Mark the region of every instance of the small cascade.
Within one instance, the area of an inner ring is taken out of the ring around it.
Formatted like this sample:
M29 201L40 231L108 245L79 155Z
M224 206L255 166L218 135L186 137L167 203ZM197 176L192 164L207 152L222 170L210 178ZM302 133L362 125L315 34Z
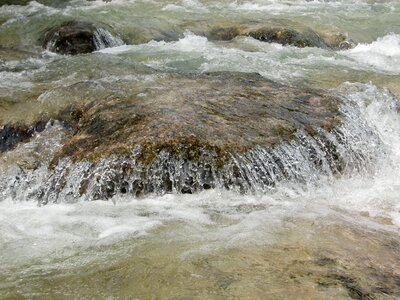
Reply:
M58 48L57 44L59 39L59 34L55 33L46 43L44 48L48 51L53 52L57 52L58 50Z
M103 28L97 28L94 33L94 42L96 50L99 50L107 48L119 46L124 45L124 43L121 38L117 36L113 36L109 31Z
M2 199L9 198L16 200L38 200L41 204L62 202L75 202L81 199L90 200L109 199L118 194L128 194L138 197L150 194L181 193L192 193L212 188L228 189L243 193L263 193L273 190L279 182L289 182L301 185L314 186L323 180L333 180L337 175L346 176L356 173L372 173L379 159L384 158L387 150L373 124L369 121L364 108L349 98L343 98L341 112L344 117L343 124L329 132L319 128L314 136L299 130L291 141L282 143L271 149L257 147L245 153L232 153L228 160L221 166L218 154L204 148L199 150L198 159L190 160L185 151L173 154L162 150L150 164L146 165L140 160L141 148L136 146L129 157L112 157L95 163L87 162L72 162L68 158L60 161L54 170L50 170L44 165L28 172L19 167L10 168L2 178Z

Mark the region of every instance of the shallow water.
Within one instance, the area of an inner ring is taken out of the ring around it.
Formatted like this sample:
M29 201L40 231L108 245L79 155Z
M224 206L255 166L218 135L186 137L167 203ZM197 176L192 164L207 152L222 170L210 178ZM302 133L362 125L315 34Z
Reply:
M244 195L217 189L191 195L148 196L142 200L120 195L107 202L102 201L52 204L38 206L37 202L12 200L6 190L9 182L2 177L0 203L0 298L9 299L135 299L299 299L396 299L400 298L400 139L399 95L400 91L400 2L363 0L351 1L306 0L210 1L191 0L173 1L51 1L44 0L23 5L0 6L0 124L21 120L33 120L39 115L50 115L67 104L115 96L120 98L129 97L138 83L148 84L160 72L197 73L221 71L257 72L266 78L291 85L329 89L343 96L360 110L360 116L349 116L361 128L367 128L381 143L367 145L350 131L346 137L365 154L365 168L352 168L342 176L309 174L307 182L283 181L268 192ZM298 48L260 42L249 37L238 37L230 41L210 41L202 33L214 26L259 23L309 27L324 33L344 33L356 43L354 49L337 51L315 48ZM73 56L62 56L43 50L38 40L45 29L70 18L106 24L125 41L126 45L104 49L92 54ZM29 143L0 156L0 169L5 170L11 163L34 164L34 161L24 161L24 152L41 144L36 157L50 157L63 133L56 123L34 139L36 143Z

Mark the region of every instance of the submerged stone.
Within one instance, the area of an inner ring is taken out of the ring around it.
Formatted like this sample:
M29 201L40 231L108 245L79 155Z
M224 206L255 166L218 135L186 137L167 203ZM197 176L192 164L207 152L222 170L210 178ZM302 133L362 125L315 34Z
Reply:
M71 21L53 28L46 32L43 38L43 48L47 49L47 50L61 54L68 54L73 55L86 53L90 53L94 51L109 47L117 46L123 44L121 39L112 35L109 31L101 27L98 27L92 23L80 21Z
M236 37L241 35L241 31L240 28L233 26L229 26L231 27L215 27L210 30L206 35L208 39L212 40L216 40L227 41L234 39Z
M345 34L335 32L337 33L327 33L321 34L321 36L325 44L330 48L336 50L345 50L350 49L355 47L355 45L354 41Z

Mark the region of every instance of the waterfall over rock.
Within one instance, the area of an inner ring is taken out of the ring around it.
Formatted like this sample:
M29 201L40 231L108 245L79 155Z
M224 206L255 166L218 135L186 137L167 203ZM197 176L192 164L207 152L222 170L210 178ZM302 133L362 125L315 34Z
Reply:
M74 55L84 53L88 53L110 47L120 46L124 44L122 40L119 37L115 36L107 30L101 27L98 27L91 23L78 21L71 21L51 29L45 33L43 40L43 47L49 51L64 54L69 54Z
M11 167L6 173L7 194L18 199L39 199L40 203L64 201L73 203L82 197L89 200L109 199L118 194L131 194L135 196L142 196L147 194L190 193L213 188L233 190L242 193L261 193L273 189L278 182L287 181L312 184L324 178L329 178L355 171L360 172L372 165L379 153L384 151L379 138L365 121L357 106L346 98L322 91L289 87L266 80L255 74L223 73L196 75L177 75L167 74L156 76L143 90L143 85L136 93L141 96L129 100L113 99L93 101L84 106L80 105L72 106L60 113L57 122L47 127L50 133L56 125L56 132L62 131L66 138L60 139L56 134L53 150L40 165ZM27 158L31 155L28 150L35 147L35 138L27 144L19 144L13 152L22 152Z

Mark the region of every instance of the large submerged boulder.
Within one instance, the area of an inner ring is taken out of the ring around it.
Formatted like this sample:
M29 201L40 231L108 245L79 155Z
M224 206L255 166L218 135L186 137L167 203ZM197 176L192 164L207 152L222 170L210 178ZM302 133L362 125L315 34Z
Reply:
M248 30L248 31L244 34L260 41L271 43L277 43L283 45L288 45L300 48L311 47L316 47L324 49L340 50L352 48L354 44L351 39L348 39L343 33L328 33L322 34L308 28L299 29L295 29L288 27L264 27L262 28Z
M211 73L199 75L168 75L158 79L156 86L128 100L112 99L94 101L84 106L75 108L74 115L80 114L76 132L70 139L65 141L60 157L68 156L75 160L85 160L95 161L116 153L127 154L137 145L146 150L143 156L147 158L144 162L149 162L161 149L176 153L181 145L188 149L203 148L213 149L219 153L243 152L258 146L271 147L283 141L292 139L294 133L300 129L314 134L313 128L322 128L328 131L340 123L339 99L335 97L316 90L303 90L279 84L265 79L257 74L225 73Z
M80 21L71 21L52 28L45 33L43 39L42 47L54 53L75 55L77 54L90 53L94 51L123 44L123 42L120 38L113 35L106 29L95 25L93 23Z
M249 36L262 42L275 43L283 45L288 45L301 48L308 47L316 47L326 49L331 49L335 50L340 49L348 49L354 46L354 43L344 34L336 32L329 32L321 33L300 25L295 27L287 25L278 25L270 24L266 26L258 25L252 25L252 26L241 24L243 25L214 25L205 32L199 32L205 35L211 40L229 41L238 36Z
M91 200L108 199L117 194L145 195L151 193L190 193L212 188L224 188L244 192L266 191L282 180L310 181L319 176L339 173L367 159L360 156L360 142L354 149L341 130L346 123L341 110L343 103L341 98L323 91L286 86L265 79L258 74L227 73L223 72L197 75L155 74L145 80L133 79L131 83L131 97L102 99L84 103L76 103L66 107L54 117L53 123L62 128L64 138L60 140L60 129L53 130L51 124L39 136L54 136L55 142L47 141L47 154L40 166L35 165L35 170L24 170L22 161L17 167L1 173L13 182L6 184L9 193L20 199L34 198L43 203L62 201L75 201L81 197ZM0 158L5 162L15 159L17 153L26 160L32 150L39 154L41 145L34 137L27 145L14 145L14 150L3 153ZM369 130L357 127L344 129L362 137L356 130ZM8 174L17 174L17 180ZM50 135L52 129L56 134Z
M293 29L287 28L263 28L259 29L250 31L246 34L256 39L264 42L277 43L283 45L290 45L301 48L307 47L311 47L328 48L328 46L316 32L309 30L302 32Z

